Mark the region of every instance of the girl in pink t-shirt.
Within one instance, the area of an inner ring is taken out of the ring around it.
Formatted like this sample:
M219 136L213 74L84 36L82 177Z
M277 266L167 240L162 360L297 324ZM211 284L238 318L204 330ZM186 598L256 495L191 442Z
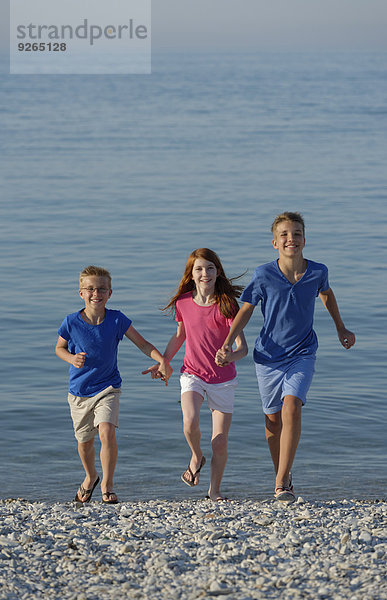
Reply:
M211 477L208 496L213 501L225 500L220 491L221 482L227 459L227 444L234 403L234 393L237 382L234 362L244 357L247 353L247 346L243 332L235 339L236 349L232 354L233 362L223 361L217 353L229 331L234 318L239 309L237 301L243 287L234 284L226 276L221 263L216 253L206 248L201 248L192 252L188 259L185 270L177 291L164 310L170 310L175 313L177 324L177 331L171 338L164 353L164 358L170 361L186 341L186 346L183 366L181 368L181 402L184 433L192 454L188 467L181 476L182 481L191 487L198 485L200 472L206 461L201 449L200 411L205 394L212 413L212 448ZM146 370L154 377L158 377L157 366Z

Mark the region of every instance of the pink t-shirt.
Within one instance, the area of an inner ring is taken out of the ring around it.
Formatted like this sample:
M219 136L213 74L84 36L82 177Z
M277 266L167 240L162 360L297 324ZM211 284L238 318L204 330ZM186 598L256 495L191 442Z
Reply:
M237 376L234 362L225 367L218 367L215 363L215 356L217 351L222 345L228 333L233 320L224 317L216 303L209 306L200 306L193 301L192 292L187 292L177 300L175 317L177 322L183 322L186 334L186 344L184 362L180 372L196 375L207 383L215 384L229 381Z

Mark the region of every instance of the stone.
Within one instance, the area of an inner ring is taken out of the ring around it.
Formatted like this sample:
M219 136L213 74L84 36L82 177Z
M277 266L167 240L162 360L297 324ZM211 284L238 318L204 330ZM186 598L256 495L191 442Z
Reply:
M372 540L372 536L368 531L362 530L364 531L361 531L358 539L360 539L358 540L367 544L371 544Z
M36 597L58 598L65 600L118 597L143 600L147 597L159 600L197 600L223 596L240 600L264 600L274 594L286 600L301 600L306 597L327 600L374 600L384 595L385 585L386 532L383 523L387 510L387 502L332 501L296 503L288 508L278 507L271 501L246 500L242 503L232 502L225 507L211 506L203 500L158 500L123 503L112 509L92 501L89 506L78 509L69 503L57 504L0 501L0 584L7 584L7 597L24 600Z

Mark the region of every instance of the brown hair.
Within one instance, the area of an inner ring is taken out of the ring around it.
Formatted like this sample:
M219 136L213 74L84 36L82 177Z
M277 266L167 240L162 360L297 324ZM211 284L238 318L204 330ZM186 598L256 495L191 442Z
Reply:
M195 250L189 255L183 276L180 282L176 292L167 305L162 309L174 313L176 302L180 296L195 289L195 284L192 278L192 271L195 260L200 258L210 261L216 266L218 273L215 285L215 299L222 314L227 318L233 318L240 309L236 299L242 294L243 286L235 285L232 282L239 277L230 279L226 277L222 264L217 254L213 251L207 248L200 248Z
M274 236L275 235L275 231L277 227L281 222L286 221L297 222L301 224L303 231L304 236L305 234L305 225L304 220L302 216L299 212L284 212L276 217L271 227L271 230Z
M94 276L103 277L107 279L109 286L109 290L111 287L111 276L109 271L101 267L93 266L95 265L91 265L87 267L86 267L81 271L80 276L80 286L81 284L83 279L87 277Z

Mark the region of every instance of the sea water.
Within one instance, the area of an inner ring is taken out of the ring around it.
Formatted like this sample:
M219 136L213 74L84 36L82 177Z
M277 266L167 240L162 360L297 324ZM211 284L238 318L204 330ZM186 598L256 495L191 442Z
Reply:
M377 498L385 494L386 479L386 342L385 280L387 83L385 54L199 54L154 54L151 76L2 76L0 92L2 136L0 245L2 298L1 343L1 496L58 501L71 499L83 478L67 404L68 367L54 353L58 327L65 315L82 308L78 292L78 272L88 264L102 265L113 272L113 293L108 307L122 310L144 336L162 350L176 327L172 318L161 311L179 282L188 255L196 247L209 246L220 255L228 276L242 275L240 282L247 285L256 265L275 259L269 227L275 215L284 210L299 210L307 221L305 257L328 264L330 281L347 327L357 334L356 346L347 352L340 346L332 320L317 298L314 324L320 343L315 377L303 413L303 430L293 470L296 492L308 498L342 497ZM178 375L184 354L181 350L172 363L174 373L167 387L140 374L152 362L125 338L120 345L119 366L123 380L115 489L121 499L204 497L208 487L209 461L203 470L200 487L191 490L179 480L191 457L182 433ZM223 489L231 497L267 498L273 493L273 469L264 436L263 421L251 353L262 322L259 306L246 329L250 355L237 364L239 380ZM210 459L211 415L205 403L202 409L203 453Z

